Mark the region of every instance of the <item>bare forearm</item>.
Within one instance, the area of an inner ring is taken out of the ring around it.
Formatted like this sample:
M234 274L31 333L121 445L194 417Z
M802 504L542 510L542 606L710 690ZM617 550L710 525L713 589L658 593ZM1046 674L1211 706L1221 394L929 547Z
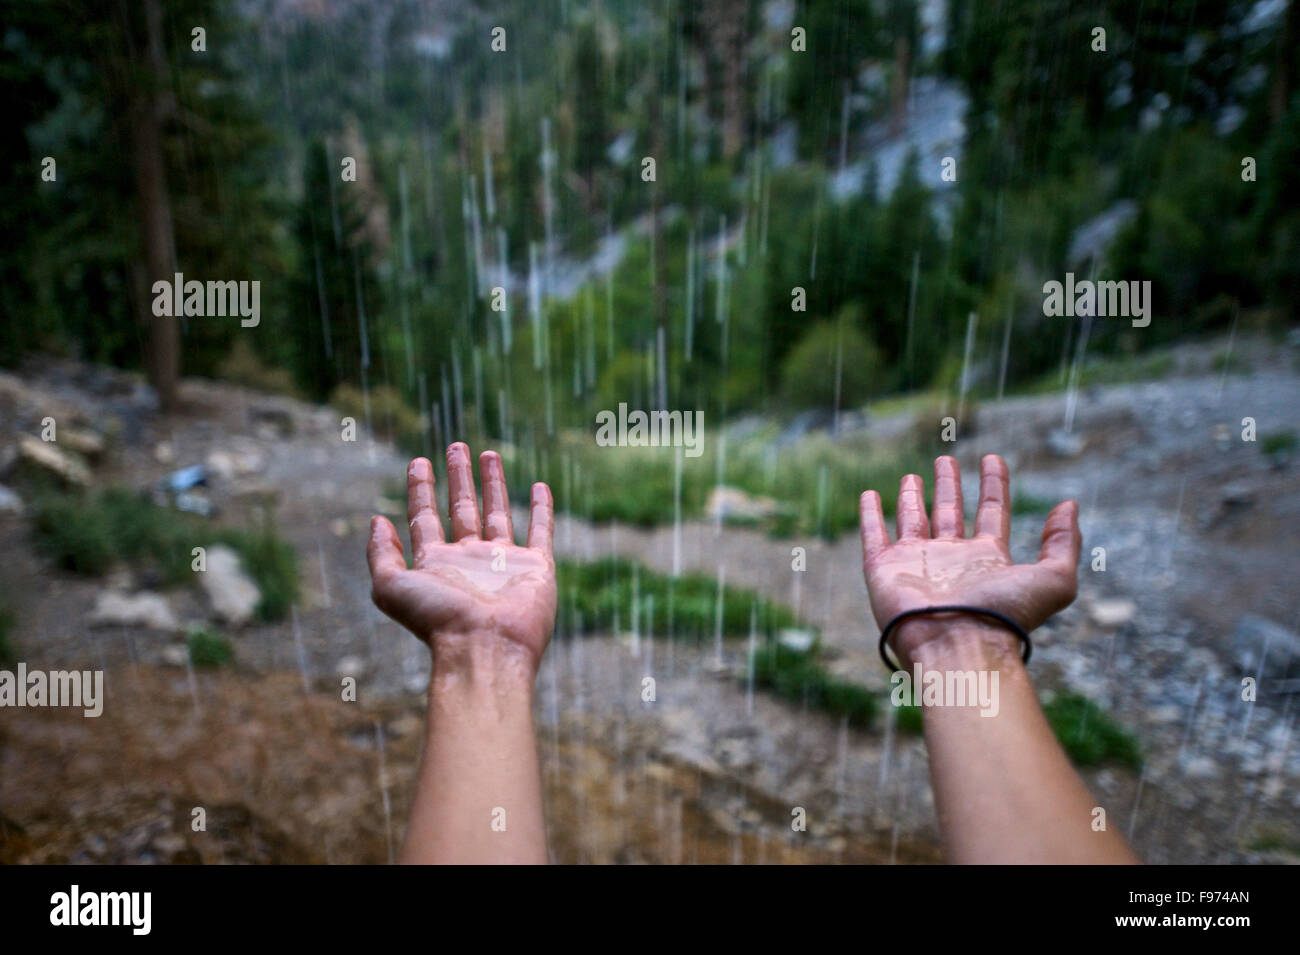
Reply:
M1094 831L1094 809L1097 805L1057 741L1041 709L1013 637L965 620L944 624L942 635L919 646L908 660L929 670L988 671L989 685L997 688L996 715L984 715L978 706L927 707L924 711L924 728L940 827L947 859L956 863L1136 863L1137 859L1114 827Z
M434 642L434 671L429 694L429 724L410 821L401 857L407 863L547 863L540 779L532 717L533 663L489 634L466 637L438 637Z

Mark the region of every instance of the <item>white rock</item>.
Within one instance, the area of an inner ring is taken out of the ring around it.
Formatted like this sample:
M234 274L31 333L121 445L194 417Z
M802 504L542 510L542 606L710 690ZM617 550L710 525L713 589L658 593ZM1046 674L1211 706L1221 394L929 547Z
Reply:
M744 520L759 520L776 514L778 509L776 502L770 498L753 496L737 488L726 486L716 486L711 490L706 506L706 513L710 519L719 520L737 519Z
M24 508L22 500L17 493L4 485L0 485L0 514L11 514L20 515L24 512Z
M1125 598L1095 600L1089 608L1089 614L1094 624L1103 628L1116 629L1128 623L1136 615L1137 606L1132 600Z
M780 645L797 652L804 653L810 650L815 643L816 637L813 631L804 629L786 628L780 631L778 638Z
M366 668L365 662L358 656L350 655L340 659L336 666L336 673L341 677L357 677L363 674Z
M73 453L57 448L54 443L43 441L30 435L22 435L19 444L19 454L22 459L47 471L69 484L85 487L90 486L91 478L89 469L81 459Z
M163 595L147 591L131 594L107 589L99 594L95 605L86 619L90 627L109 626L132 626L168 632L176 632L181 628Z
M198 575L200 583L218 617L229 625L238 627L247 623L253 618L262 595L256 584L244 571L238 554L228 546L217 544L207 548L206 570Z

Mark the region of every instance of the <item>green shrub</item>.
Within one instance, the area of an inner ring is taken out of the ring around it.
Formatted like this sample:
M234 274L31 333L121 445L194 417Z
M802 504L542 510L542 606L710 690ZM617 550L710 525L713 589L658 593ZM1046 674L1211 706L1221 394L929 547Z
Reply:
M170 586L192 581L192 551L195 546L225 542L239 553L245 568L261 589L260 616L265 620L282 619L298 595L297 557L291 545L280 537L269 522L257 530L218 527L195 515L158 506L141 494L119 487L96 492L60 492L45 488L35 499L33 527L38 551L64 570L94 576L106 574L116 562L156 574Z
M420 414L406 403L396 389L382 385L368 389L368 394L350 383L337 386L328 403L342 415L352 417L361 425L368 425L376 435L383 437L406 449L422 447L424 437Z
M257 610L259 616L266 621L276 621L284 618L299 595L299 582L296 553L291 545L277 534L273 527L268 524L259 531L224 530L218 532L218 539L228 544L239 553L245 569L258 585L261 597Z
M1295 431L1280 431L1261 436L1259 444L1261 452L1269 456L1281 456L1293 453L1300 444Z
M1080 766L1094 766L1109 762L1117 763L1136 770L1141 766L1140 750L1137 741L1094 702L1086 697L1075 693L1058 693L1043 706L1044 712L1058 739L1074 763Z
M213 668L229 663L233 658L233 648L225 637L204 629L194 629L187 635L187 644L190 661L194 667Z
M561 625L572 632L608 629L617 624L622 629L630 629L635 614L644 633L652 626L655 633L699 639L714 636L718 623L718 580L697 573L671 578L624 559L610 558L588 563L560 562L557 566ZM747 589L725 585L722 597L721 628L723 636L748 635L752 624L764 635L795 624L794 612Z
M755 651L751 660L755 687L770 690L785 699L803 704L832 716L847 718L849 725L865 729L872 724L877 710L878 701L875 693L859 685L839 679L828 672L820 662L816 645L808 651L795 650L772 640Z
M838 408L853 408L859 406L880 389L882 362L879 350L856 325L853 312L845 310L836 321L821 322L808 330L784 361L781 378L783 395L787 403L795 407L832 408L836 406L837 390L836 370L839 369Z

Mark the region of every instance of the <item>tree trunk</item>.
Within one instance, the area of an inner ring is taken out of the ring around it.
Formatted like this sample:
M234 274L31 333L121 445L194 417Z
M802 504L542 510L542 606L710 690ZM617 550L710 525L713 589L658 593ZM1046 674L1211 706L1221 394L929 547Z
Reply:
M147 329L145 364L149 382L155 389L164 413L176 409L180 358L179 339L180 316L157 316L153 314L152 283L161 280L172 281L174 273L174 236L162 143L162 121L167 87L162 35L161 11L157 0L144 0L142 5L145 19L146 41L143 57L145 83L133 93L130 122L130 146L143 245L146 287L138 298L142 322Z

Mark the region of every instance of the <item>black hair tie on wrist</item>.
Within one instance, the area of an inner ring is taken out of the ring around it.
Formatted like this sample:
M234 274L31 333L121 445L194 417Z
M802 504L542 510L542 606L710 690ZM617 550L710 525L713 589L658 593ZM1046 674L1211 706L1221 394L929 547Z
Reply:
M1022 642L1023 648L1022 661L1027 664L1031 655L1032 647L1028 632L1015 620L999 611L968 605L942 605L916 608L899 613L882 629L878 648L881 658L891 672L901 672L901 668L889 658L887 650L887 639L899 624L910 617L943 613L967 613L989 618L1002 624L1014 632Z

